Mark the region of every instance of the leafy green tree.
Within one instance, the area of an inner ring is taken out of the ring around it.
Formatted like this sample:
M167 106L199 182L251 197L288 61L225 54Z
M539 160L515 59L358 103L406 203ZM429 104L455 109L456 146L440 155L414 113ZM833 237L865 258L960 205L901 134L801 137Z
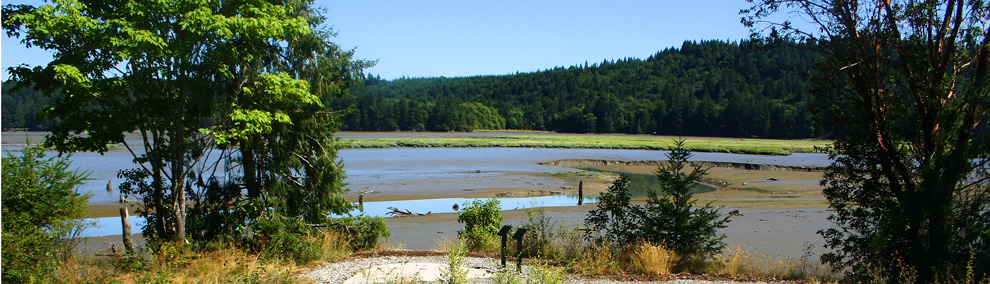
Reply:
M78 242L76 238L86 224L79 219L85 216L89 196L77 193L75 189L86 178L86 174L70 169L70 163L67 156L46 157L44 149L32 147L23 149L20 153L6 153L2 159L2 219L2 278L3 282L21 283L57 281L49 277L56 264L70 257Z
M260 216L257 211L274 205L290 214L311 220L330 212L346 211L348 205L339 196L343 176L332 139L334 114L326 111L325 103L351 86L367 62L354 62L350 53L327 41L334 36L310 1L271 2L267 1L220 2L195 0L164 3L149 1L90 1L60 0L37 7L22 5L4 7L3 27L9 34L21 37L24 44L54 51L54 60L46 66L12 68L11 72L17 84L41 86L46 95L54 95L58 87L64 91L44 113L49 119L62 118L45 142L63 152L82 150L104 152L108 143L122 143L134 156L138 168L119 173L127 179L121 190L143 196L147 225L145 232L152 240L173 241L186 240L187 200L192 198L215 210L243 209L245 216ZM136 146L123 139L124 132L138 132L142 139ZM245 225L244 218L224 215L217 220ZM224 177L228 167L241 169ZM247 190L247 198L241 197L242 188Z
M827 151L833 161L823 177L824 192L835 212L830 218L838 227L820 231L832 252L823 256L823 261L850 272L859 281L878 275L890 282L910 282L929 283L974 276L978 282L990 273L990 216L990 189L987 170L990 148L987 126L990 121L990 7L986 1L775 1L754 1L743 22L753 28L754 34L769 33L765 40L778 42L780 38L798 39L816 43L826 57L818 68L814 104L822 122L837 133L836 142ZM797 29L794 24L767 21L772 14L784 9L798 13L812 22L812 31Z

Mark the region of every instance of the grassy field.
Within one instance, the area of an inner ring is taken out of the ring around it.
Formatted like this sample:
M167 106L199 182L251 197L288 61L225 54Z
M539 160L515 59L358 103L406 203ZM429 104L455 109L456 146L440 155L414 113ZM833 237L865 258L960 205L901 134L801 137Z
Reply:
M665 150L672 146L673 141L672 137L633 135L576 135L549 134L545 135L518 135L442 137L386 137L341 139L350 148L428 147L510 147L533 148L571 148L594 149L626 149ZM793 153L807 153L814 152L815 147L829 146L832 141L818 140L788 140L766 139L717 139L688 137L685 144L693 151L771 155L789 155Z

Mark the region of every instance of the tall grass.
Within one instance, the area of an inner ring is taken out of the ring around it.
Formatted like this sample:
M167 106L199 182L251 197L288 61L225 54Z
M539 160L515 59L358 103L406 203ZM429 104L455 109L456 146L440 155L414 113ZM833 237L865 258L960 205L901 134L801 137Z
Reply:
M74 258L64 262L56 268L54 274L61 283L307 283L307 280L297 278L297 272L304 268L305 263L299 263L293 259L253 254L242 248L221 244L210 245L208 249L195 252L184 246L179 247L169 243L163 243L154 253L140 252L133 255L120 255L109 258L96 259L92 258ZM351 247L345 236L333 231L328 231L307 236L305 243L314 246L306 249L311 251L315 257L314 261L333 261L348 257L351 251Z
M655 245L647 242L640 242L633 250L630 256L630 266L632 270L642 274L661 276L673 273L675 268L682 258L674 252L659 245Z

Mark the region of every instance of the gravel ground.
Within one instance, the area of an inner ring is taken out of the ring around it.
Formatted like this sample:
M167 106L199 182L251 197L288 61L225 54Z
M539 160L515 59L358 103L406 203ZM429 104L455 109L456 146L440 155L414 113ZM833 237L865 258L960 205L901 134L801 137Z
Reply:
M363 270L379 265L401 263L446 263L446 256L386 256L382 257L355 258L345 261L325 264L301 276L310 278L319 283L341 283ZM606 284L619 283L623 284L644 283L693 284L746 284L769 283L767 282L711 281L701 280L676 280L660 282L628 281L568 279L563 282L568 283L595 284ZM496 259L487 258L465 257L465 267L482 269L494 273L498 271L498 263ZM467 283L495 283L494 279L472 279Z

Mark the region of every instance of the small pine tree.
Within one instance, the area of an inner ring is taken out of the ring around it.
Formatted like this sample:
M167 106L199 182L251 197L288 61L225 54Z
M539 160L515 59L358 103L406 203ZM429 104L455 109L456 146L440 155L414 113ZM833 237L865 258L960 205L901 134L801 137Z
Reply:
M692 191L707 173L707 168L698 166L688 169L689 165L688 159L692 156L691 151L684 146L684 140L675 140L674 148L667 155L669 161L658 165L655 172L659 185L659 192L651 190L645 206L633 208L633 212L642 220L641 236L644 241L662 245L689 259L699 257L703 259L722 250L725 245L722 241L726 236L716 231L721 228L726 228L725 223L729 222L728 216L723 216L709 203L696 207L697 200L693 198Z
M688 171L689 161L692 152L684 146L684 140L676 140L675 146L667 156L670 162L659 164L655 173L659 184L659 191L651 191L645 205L631 205L628 187L628 178L623 176L616 180L608 190L599 200L597 209L590 211L585 221L588 227L586 237L613 246L631 246L641 241L659 245L672 250L682 257L683 261L701 261L723 249L725 235L717 233L729 220L727 216L722 216L710 203L697 207L691 191L707 173L707 168L695 167Z

